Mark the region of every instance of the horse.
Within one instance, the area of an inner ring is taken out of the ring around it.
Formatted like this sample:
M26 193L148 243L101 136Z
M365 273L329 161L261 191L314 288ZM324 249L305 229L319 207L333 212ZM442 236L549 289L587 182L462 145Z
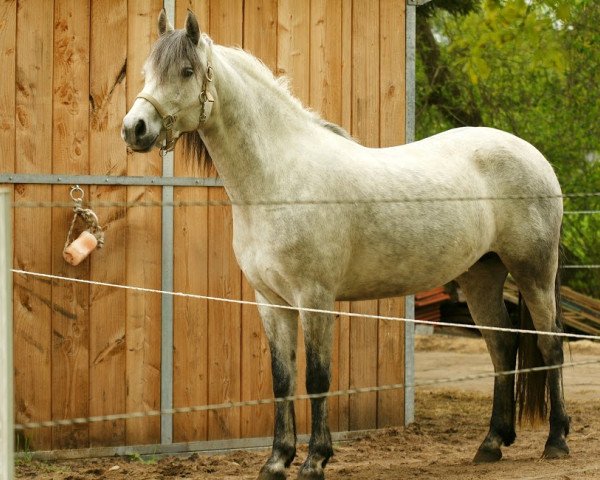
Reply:
M123 120L121 135L130 149L144 153L155 147L168 152L182 136L193 153L217 169L232 205L235 256L255 293L271 353L274 396L293 396L296 385L296 348L299 315L306 344L306 387L309 394L324 394L330 387L333 317L318 310L333 310L335 300L361 300L406 295L456 280L465 294L476 325L512 327L503 299L503 285L509 272L518 285L526 307L525 324L543 332L560 332L562 328L557 304L560 234L563 210L561 188L551 165L533 145L508 133L486 127L454 129L417 142L390 148L367 148L352 139L342 128L326 121L304 107L258 59L240 49L217 45L201 31L196 16L189 11L183 29L175 30L162 11L158 19L159 36L144 66L145 85ZM475 462L494 462L502 457L501 447L514 443L517 409L521 418L537 421L548 417L545 400L549 396L549 433L542 456L552 458L568 456L569 418L565 408L561 368L563 361L562 338L552 335L530 335L482 330L496 372L514 370L519 352L518 366L538 364L557 367L540 376L496 376L489 429L474 458ZM284 479L297 450L293 401L277 402L272 452L259 473L259 480ZM299 480L324 479L324 469L333 452L325 397L311 398L312 425L307 457L298 471ZM289 307L271 308L263 304Z

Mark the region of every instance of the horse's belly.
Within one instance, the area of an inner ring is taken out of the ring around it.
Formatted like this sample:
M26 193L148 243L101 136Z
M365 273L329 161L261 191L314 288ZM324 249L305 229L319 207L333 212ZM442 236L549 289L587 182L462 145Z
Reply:
M463 235L453 232L449 235L425 236L417 235L409 238L399 234L398 242L392 245L378 245L374 239L364 248L354 255L336 293L337 300L350 300L371 299L407 295L442 285L454 279L466 271L486 253L491 249L491 228L482 229L490 233L487 235L480 230L466 227L467 234Z

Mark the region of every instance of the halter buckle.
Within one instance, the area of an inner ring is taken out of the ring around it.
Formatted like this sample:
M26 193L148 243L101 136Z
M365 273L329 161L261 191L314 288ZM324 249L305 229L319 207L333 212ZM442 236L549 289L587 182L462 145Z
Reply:
M166 129L171 129L173 126L175 122L176 118L174 115L168 115L163 118L163 124Z
M213 78L213 70L212 66L208 65L208 66L205 73L205 78L208 82L212 82Z

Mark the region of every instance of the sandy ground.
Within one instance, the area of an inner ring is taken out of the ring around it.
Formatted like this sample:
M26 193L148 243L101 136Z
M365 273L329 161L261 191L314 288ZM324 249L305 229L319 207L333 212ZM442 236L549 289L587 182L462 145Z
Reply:
M572 417L570 441L571 454L569 458L554 461L540 460L548 429L518 428L516 445L504 449L504 459L499 463L487 465L472 465L471 459L486 432L491 402L492 380L488 379L418 388L416 394L416 423L406 429L388 429L351 442L335 445L335 454L326 470L328 479L376 480L420 479L467 480L475 479L526 480L588 480L600 478L600 364L581 367L568 368L565 372L565 388L569 413ZM59 479L74 480L134 478L138 480L153 479L254 479L269 450L239 451L224 455L159 458L147 460L113 458L55 462L20 461L17 469L17 478ZM417 338L416 381L491 371L491 363L481 340L475 339L441 337L437 336ZM566 362L600 358L600 345L581 341L567 350ZM298 457L290 469L289 478L295 478L299 465L306 455L306 445L300 445Z

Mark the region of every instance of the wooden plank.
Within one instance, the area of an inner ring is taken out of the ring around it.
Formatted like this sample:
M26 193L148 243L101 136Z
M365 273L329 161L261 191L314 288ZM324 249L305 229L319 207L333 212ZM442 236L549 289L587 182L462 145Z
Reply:
M3 67L3 78L0 84L0 172L15 172L15 118L16 26L17 12L16 1L0 3L0 61ZM6 390L11 399L4 402L1 409L0 430L0 455L12 455L9 460L0 465L0 477L12 479L14 463L12 456L14 447L12 427L13 419L13 400L15 396L14 381ZM0 309L6 309L8 314L13 315L13 308L9 298L12 298L12 292L8 292L9 297L5 299L0 293L0 300L3 304ZM0 352L13 360L13 348L4 343L0 348ZM0 312L2 327L6 327L8 319ZM2 274L2 278L9 281L13 280L13 274ZM9 369L13 367L3 360L3 369ZM2 384L8 384L12 380L5 375ZM11 192L6 201L12 201L14 196ZM14 232L14 223L11 218L11 232ZM12 193L15 188L11 185L9 188ZM6 262L12 264L12 259L6 259ZM14 233L13 238L7 239L12 243L14 239ZM13 331L11 319L11 336ZM8 283L3 279L2 283ZM2 235L8 232L3 231Z
M405 96L406 92L405 75L405 0L380 0L380 7L380 102L379 114L380 118L380 146L385 147L398 145L405 142Z
M108 0L94 0L91 5L90 80L90 101L91 105L90 132L90 174L126 175L127 171L127 158L126 147L120 137L122 119L126 112L126 87L125 83L127 51L127 3ZM100 415L125 412L126 408L126 316L127 295L124 290L93 286L91 290L90 315L90 415ZM126 260L127 245L126 208L116 207L99 207L96 211L105 230L105 246L91 256L91 276L94 280L119 284L127 284ZM90 445L125 445L125 422L120 420L90 425ZM91 197L96 200L125 202L127 196L126 187L98 186L91 189Z
M161 316L161 296L139 292L127 291L126 296L126 339L127 343L126 358L126 411L155 410L160 408ZM127 284L161 289L161 233L162 213L160 207L127 208L126 223L128 235L126 251L127 265ZM141 71L152 46L158 37L157 19L162 7L162 0L128 0L128 40L126 86L127 106L132 105L138 93L142 90L144 83ZM131 444L156 443L160 442L160 417L126 420L126 443ZM156 149L149 153L141 154L128 151L127 164L127 176L162 176L162 159ZM127 187L127 198L128 202L147 201L162 201L162 191L160 187L140 187Z
M309 66L310 58L310 3L290 0L280 0L278 7L277 52L277 60L276 71L278 75L286 75L290 80L292 93L297 97L307 106L310 99L310 70Z
M377 360L378 346L377 341L378 329L377 320L353 317L350 321L349 349L350 353L349 366L350 370L349 377L350 388L377 386ZM377 393L366 393L364 394L354 394L349 397L349 430L356 430L376 428L377 412ZM352 313L373 315L377 313L378 301L370 301L350 302L350 309Z
M352 104L352 2L342 2L341 21L341 99L341 124L348 132L352 132L351 110ZM338 384L340 389L348 389L350 385L350 318L341 316L339 321L338 356ZM350 427L350 397L343 396L339 398L338 431L348 431ZM340 311L350 311L350 302L339 302Z
M208 404L208 301L177 297L174 300L174 350L173 399L175 407L183 407ZM209 207L203 206L176 207L174 214L174 291L208 295L208 217ZM204 440L208 439L208 414L204 412L187 414L174 415L174 441L181 442ZM208 188L192 188L185 187L174 189L175 201L208 200Z
M342 118L342 90L341 86L342 70L342 0L312 0L310 6L310 80L309 105L324 118L340 125ZM332 352L332 369L331 390L337 389L339 384L339 317L335 321L334 334L334 348ZM339 397L328 399L330 428L335 431L339 428Z
M239 400L241 396L240 375L241 310L240 305L213 301L208 306L208 335L210 340L208 348L208 380L209 384L208 397L209 403L219 403ZM237 265L232 247L232 219L230 206L214 206L209 208L208 217L208 248L209 295L224 298L241 299L241 273ZM225 409L209 412L208 439L238 438L240 433L240 409ZM209 189L209 200L220 201L228 199L223 188Z
M353 67L352 42L353 4L350 0L342 3L342 22L341 26L342 48L342 64L341 85L342 97L341 95L342 109L341 124L347 131L352 132L352 69Z
M243 40L243 4L237 0L222 0L210 4L210 10L209 29L211 36L215 42L227 46L242 46Z
M174 348L173 399L175 407L208 404L208 301L176 297L174 301ZM176 207L174 211L174 290L205 295L208 293L208 207L198 206ZM173 437L175 442L187 442L208 439L208 412L175 415L173 420L174 430ZM176 4L175 25L183 26L188 9L195 13L202 31L209 33L209 10L210 2L206 0L178 0ZM186 158L180 144L175 149L174 164L174 176L203 176L194 159ZM208 188L174 188L174 201L204 201L208 199Z
M379 68L380 96L379 120L380 126L380 147L386 147L404 143L405 137L405 0L380 0L380 64ZM380 320L378 324L378 385L404 382L404 323ZM378 393L377 416L377 428L404 425L404 390ZM405 317L404 298L379 300L379 314L385 316Z
M241 395L240 382L240 330L241 310L239 305L226 304L219 302L212 302L208 305L209 363L208 370L209 392L209 403L215 403L239 399ZM232 250L232 220L230 206L209 207L208 216L209 251L208 257L209 295L231 298L241 298L241 274ZM210 4L210 33L215 42L227 45L242 45L243 17L242 3L234 0L226 0ZM240 432L240 409L232 409L209 413L208 439L237 438ZM209 193L209 200L226 200L227 196L222 188L210 188Z
M352 19L352 133L365 145L375 147L379 144L379 0L355 0L353 4ZM350 322L350 387L362 387L377 385L377 338L378 332L377 321L354 317ZM350 429L376 428L376 418L377 396L370 393L352 396L350 400ZM351 302L351 311L355 313L378 314L378 301Z
M53 52L53 4L48 2L39 3L26 2L19 5L17 13L17 24L16 81L16 173L47 173L51 170L52 147L52 74ZM52 378L51 373L51 283L28 277L16 276L14 282L14 322L15 336L14 353L16 422L50 419L52 413L51 404ZM51 220L51 209L17 209L15 213L14 268L46 273L51 271L51 248L50 244ZM51 187L42 185L16 185L15 190L15 201L47 201L51 199ZM47 429L20 434L16 446L34 449L51 449L51 432Z
M197 18L201 31L210 35L210 0L176 0L175 5L175 28L183 28L188 10L194 12Z
M88 122L89 114L89 2L77 0L56 0L54 6L54 40L53 155L52 172L58 174L85 174L89 172ZM52 286L52 378L61 380L52 382L52 418L88 417L89 363L89 286L70 282L59 282ZM74 212L69 208L54 208L52 212L52 274L73 278L89 279L89 259L76 267L71 266L62 258L62 251ZM87 447L89 442L89 425L66 426L53 429L53 449ZM66 202L70 200L70 186L52 186L53 201ZM75 237L84 228L79 222ZM85 196L90 195L86 188Z
M0 83L0 172L14 172L15 164L15 99L16 91L15 87L16 61L16 38L17 10L16 1L0 3L0 59L3 77Z
M342 90L341 86L342 72L342 0L311 0L311 31L310 54L310 106L328 120L338 124L342 123Z
M243 305L242 309L241 362L241 390L242 400L253 400L263 398L271 398L273 394L269 347L262 325L258 310L255 306ZM247 0L244 4L244 31L243 45L245 49L259 58L272 70L276 69L277 59L277 2L273 0ZM261 437L273 435L273 405L263 405L243 408L240 412L241 418L241 437ZM242 275L242 299L255 302L255 291Z
M290 0L280 0L278 7L277 60L277 74L287 76L290 80L292 93L301 100L304 105L308 105L310 98L310 3ZM297 353L297 393L306 394L305 379L306 362L303 335L300 326ZM295 401L295 413L297 433L305 433L310 431L310 412L309 401Z
M378 385L384 385L404 382L404 329L405 325L403 322L378 320L378 350L377 373ZM379 392L377 396L377 429L391 426L404 426L404 390L393 390L386 392ZM379 314L384 316L405 317L405 299L403 297L379 300Z

